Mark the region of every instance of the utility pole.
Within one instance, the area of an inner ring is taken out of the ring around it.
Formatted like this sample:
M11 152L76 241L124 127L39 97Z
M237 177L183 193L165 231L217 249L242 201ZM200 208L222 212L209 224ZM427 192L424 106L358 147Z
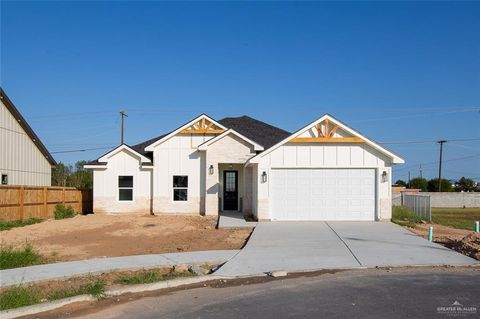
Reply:
M128 116L124 111L120 111L121 119L121 143L123 146L124 142L124 117L128 117Z
M409 172L408 170L408 187L410 188L411 174L410 170Z
M421 163L419 166L420 178L423 178L423 173Z
M439 165L438 182L438 192L441 192L441 182L442 164L443 148L443 144L447 142L447 140L440 140L436 142L440 144L440 150Z

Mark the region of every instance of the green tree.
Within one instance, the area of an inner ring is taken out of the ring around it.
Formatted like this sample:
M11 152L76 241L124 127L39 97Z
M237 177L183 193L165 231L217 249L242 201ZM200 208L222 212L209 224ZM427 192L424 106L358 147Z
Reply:
M75 163L74 167L65 165L61 162L52 169L52 186L72 187L81 188L93 188L93 172L86 170L83 166L88 163L88 161L82 160Z
M52 186L60 186L64 187L67 186L67 180L71 173L71 167L67 166L61 162L52 168L52 173L51 178Z
M396 181L395 184L395 185L402 186L407 186L407 183L403 180L400 179Z
M420 189L421 191L425 191L427 190L428 182L425 178L420 177L416 177L416 178L411 179L409 184L408 187L408 188L413 189Z
M445 179L441 179L441 191L444 192L452 192L453 190L452 184L451 184L449 180ZM430 192L438 192L438 178L436 178L428 181L428 183L427 190Z
M88 161L84 160L80 160L75 163L75 171L71 173L69 177L67 179L67 185L71 187L82 188L92 188L93 186L93 172L88 170L84 169L84 165L88 163Z
M462 177L457 181L457 182L455 185L455 190L458 191L475 191L477 186L474 180L468 178Z

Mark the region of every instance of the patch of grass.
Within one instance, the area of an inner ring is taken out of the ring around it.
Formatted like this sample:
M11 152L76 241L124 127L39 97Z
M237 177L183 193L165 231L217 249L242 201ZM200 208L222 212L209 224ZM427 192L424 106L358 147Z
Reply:
M41 302L41 296L39 290L31 287L23 286L18 286L7 289L0 294L0 310L12 309L30 305L36 304Z
M57 204L55 207L55 209L54 216L56 220L75 217L76 213L72 207L70 206L66 207L65 205L61 204Z
M411 211L407 208L402 206L394 206L392 212L392 218L391 220L392 222L402 226L414 227L415 225L416 224L421 222L422 220L421 218L417 216Z
M55 300L81 295L87 294L96 297L100 297L104 294L105 290L105 282L101 280L96 280L96 281L82 285L79 287L66 288L58 290L52 291L54 292L49 293L46 299L52 301L50 300Z
M34 286L17 286L3 290L0 295L0 310L12 309L40 303L46 301L51 301L86 294L96 297L101 297L105 291L105 282L98 280L93 282L82 285L78 287L68 287L52 290L54 291L46 291Z
M44 219L36 218L31 218L26 220L22 220L10 221L0 220L0 231L4 231L13 228L17 227L21 227L34 224L39 223L44 221Z
M16 248L12 246L0 246L0 269L8 269L29 266L43 263L44 259L33 247L30 243L26 243L25 245L19 248Z
M177 272L173 271L165 274L160 271L154 271L156 270L149 271L145 270L145 271L137 273L130 275L125 275L117 279L116 283L124 285L144 284L162 281L169 280L181 277L189 277L196 276L196 274L192 272Z
M434 223L442 225L459 229L474 230L474 221L480 221L480 208L432 208L432 220Z

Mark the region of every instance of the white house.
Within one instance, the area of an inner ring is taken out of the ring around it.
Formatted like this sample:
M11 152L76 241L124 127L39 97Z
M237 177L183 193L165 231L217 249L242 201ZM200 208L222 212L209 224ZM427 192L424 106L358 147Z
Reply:
M189 214L217 215L222 211L237 211L245 216L251 215L260 220L379 220L391 218L391 169L394 164L404 163L403 159L329 115L324 115L293 134L247 116L224 119L217 121L203 114L171 132L134 146L121 145L85 167L94 171L94 212L119 213Z
M0 183L2 185L51 186L51 169L56 163L51 155L35 133L6 94L2 88L0 88L0 174L1 178Z

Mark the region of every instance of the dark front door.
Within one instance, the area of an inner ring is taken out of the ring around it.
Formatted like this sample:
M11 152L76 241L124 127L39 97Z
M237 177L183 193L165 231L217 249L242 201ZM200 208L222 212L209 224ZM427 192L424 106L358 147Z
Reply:
M238 171L224 171L223 182L224 187L223 188L223 210L238 210Z

